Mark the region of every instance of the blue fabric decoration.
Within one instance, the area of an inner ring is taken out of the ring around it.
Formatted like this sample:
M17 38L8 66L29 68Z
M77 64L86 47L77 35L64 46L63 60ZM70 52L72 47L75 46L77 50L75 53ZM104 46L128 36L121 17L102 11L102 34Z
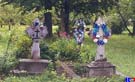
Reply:
M110 36L109 32L105 32L105 36L107 37Z
M103 40L98 40L97 43L99 45L104 45L105 44Z
M35 22L34 25L35 27L39 25L39 22Z
M108 37L109 36L109 32L105 23L104 25L103 23L102 27L104 34L105 37Z
M99 26L95 23L94 22L93 34L93 36L97 36L96 35L99 29Z
M75 40L77 44L81 44L83 41L84 36L84 32L81 30L76 30L75 32L74 30L74 34L73 32L75 39ZM81 38L80 36L81 34ZM80 38L79 39L79 37L80 37Z
M110 36L109 35L109 32L107 28L106 24L102 24L102 26L101 26L103 30L105 38L106 37ZM97 32L98 32L99 28L98 24L94 23L93 34L93 36L96 36Z
M102 40L101 40L96 37L98 30L99 32L99 28L98 24L94 23L93 28L94 26L93 30L92 35L93 33L93 39L97 38L98 40L96 43L98 44L96 45L104 45L106 43ZM106 24L102 24L101 27L103 31L104 35L105 38L106 36L106 38L110 36L109 32L107 28L107 25Z

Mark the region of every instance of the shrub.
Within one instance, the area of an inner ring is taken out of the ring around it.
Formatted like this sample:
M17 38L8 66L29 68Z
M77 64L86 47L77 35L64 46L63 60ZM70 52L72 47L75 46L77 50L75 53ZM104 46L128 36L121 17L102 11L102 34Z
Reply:
M96 51L92 48L90 47L95 47L95 44L89 45L83 44L85 45L80 48L78 48L78 46L75 42L75 40L71 38L70 40L68 39L62 38L58 38L56 39L55 37L55 40L50 40L46 39L43 43L42 41L40 45L41 53L41 58L47 59L51 59L58 60L58 59L63 60L76 61L76 60L80 62L87 63L85 62L89 62L93 60L94 60L95 54ZM86 38L86 42L90 43L88 38L87 40Z
M56 54L60 55L58 57L58 59L63 60L68 60L75 61L80 59L80 53L79 53L75 43L72 39L68 40L63 38L61 39L60 39L50 45L50 47L51 51L56 52Z
M8 74L11 69L13 69L18 62L16 59L15 55L13 54L7 54L9 53L5 54L4 55L0 57L0 73L2 74L5 73L3 74Z
M17 58L30 58L31 56L31 52L30 51L32 44L32 40L26 36L19 36L19 38L17 39L19 39L16 44L17 49L18 48L15 53Z
M55 54L58 52L54 52L50 50L48 45L44 44L40 44L40 49L41 51L40 52L41 58L45 59L54 60L55 58Z
M94 46L96 45L92 46L93 45L92 43L90 47L90 45L85 45L81 48L80 53L81 58L81 62L86 63L88 63L94 60L96 52L95 54L95 52L94 48L90 48L92 47L96 47Z

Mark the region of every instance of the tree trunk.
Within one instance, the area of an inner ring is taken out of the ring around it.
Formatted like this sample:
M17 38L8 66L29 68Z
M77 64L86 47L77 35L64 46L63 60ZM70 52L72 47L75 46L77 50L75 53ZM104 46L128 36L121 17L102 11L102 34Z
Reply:
M133 23L133 36L135 36L135 20Z
M65 22L64 15L65 14L61 13L61 25L60 28L61 26L60 30L62 31L65 31Z
M132 33L128 28L126 20L125 21L124 17L120 11L119 6L117 6L118 11L117 11L119 15L121 18L123 24L125 28L126 28L130 35L132 35Z
M9 23L9 32L11 29L11 25Z
M64 8L64 25L65 31L68 35L69 33L69 11L70 13L69 8L70 4L69 6L69 0L64 0L64 4L63 2Z
M44 19L45 17L44 24L45 25L47 26L48 33L48 37L52 37L52 17L51 12L47 12L48 13L44 13ZM40 0L41 4L45 4L44 5L46 12L48 10L51 10L52 8L52 4L51 0Z
M50 12L48 12L44 14L45 20L44 21L44 25L48 26L47 27L48 33L48 37L51 37L52 35L52 16Z
M0 24L1 28L3 27L2 23L1 26Z

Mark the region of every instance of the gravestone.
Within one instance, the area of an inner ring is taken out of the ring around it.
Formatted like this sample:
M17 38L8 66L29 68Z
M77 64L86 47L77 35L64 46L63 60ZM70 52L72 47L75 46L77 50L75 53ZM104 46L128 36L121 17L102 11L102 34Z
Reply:
M15 73L21 73L22 71L22 70L26 72L27 73L31 74L35 74L42 73L47 66L49 62L49 61L44 59L40 59L40 45L39 47L40 43L40 39L44 38L47 34L48 32L47 33L47 28L45 26L41 25L40 26L40 22L38 18L37 18L33 21L33 25L28 28L27 27L26 33L32 38L33 42L31 50L31 58L33 59L21 59L19 60L19 64L16 70L17 72Z
M26 30L27 34L31 37L33 41L31 53L32 57L32 59L40 59L40 49L39 45L40 43L40 39L44 38L47 34L48 32L47 33L47 28L45 26L38 24L40 25L34 25L31 27L30 27ZM36 23L38 23L36 24L40 23L38 19L37 19L33 22Z
M110 34L109 30L108 30L106 25L102 18L99 17L95 23L94 26L92 34L93 38L92 36L94 42L97 44L97 48L96 53L95 61L93 61L89 64L87 66L89 69L89 77L102 76L110 76L114 74L115 74L116 70L115 71L115 66L109 62L107 60L105 56L105 45L108 41L108 39L110 35Z

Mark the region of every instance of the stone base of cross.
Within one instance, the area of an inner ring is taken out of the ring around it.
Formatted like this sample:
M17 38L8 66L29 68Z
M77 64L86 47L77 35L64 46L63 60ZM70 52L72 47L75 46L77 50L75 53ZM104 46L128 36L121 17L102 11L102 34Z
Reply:
M107 60L105 56L105 44L106 44L108 40L107 40L110 35L110 34L104 21L99 17L95 23L94 25L93 34L92 32L93 37L92 37L94 42L97 44L97 48L96 53L95 61L93 61L89 64L87 66L89 69L89 77L93 77L100 76L100 77L105 76L111 76L115 74L116 72L115 66L109 62Z

